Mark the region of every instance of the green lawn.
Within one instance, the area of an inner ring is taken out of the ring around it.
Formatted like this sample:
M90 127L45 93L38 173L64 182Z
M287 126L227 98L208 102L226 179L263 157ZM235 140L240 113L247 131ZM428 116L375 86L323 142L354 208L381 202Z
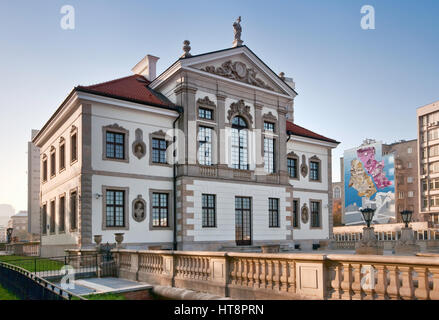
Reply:
M16 296L12 294L1 286L0 287L0 300L20 300Z
M125 296L121 295L123 294L113 293L107 293L103 294L93 294L85 296L84 297L89 300L126 300Z
M64 261L53 260L41 258L37 258L37 262L35 265L35 258L30 257L16 256L10 255L12 256L0 256L0 261L12 264L20 267L24 269L32 272L36 271L38 272L45 271L60 270L63 265L64 265Z

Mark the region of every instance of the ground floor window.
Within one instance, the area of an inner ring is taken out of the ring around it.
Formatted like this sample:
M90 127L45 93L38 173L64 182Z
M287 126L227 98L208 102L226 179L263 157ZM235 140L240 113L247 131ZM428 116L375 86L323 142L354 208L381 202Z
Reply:
M202 226L205 227L216 227L216 196L211 194L203 194L202 197Z
M269 226L270 228L279 227L279 199L275 198L269 198Z
M152 226L155 227L168 227L168 211L169 213L168 204L169 197L168 193L153 193L152 196Z
M299 228L299 201L297 200L293 200L293 215L292 220L293 228Z
M235 225L236 241L237 245L251 245L251 198L247 197L235 197Z
M58 213L59 215L58 222L58 231L60 232L64 232L65 230L65 198L64 196L59 198L59 209Z
M55 233L55 202L53 199L50 204L50 233Z
M47 206L45 203L42 208L42 234L47 234Z
M76 230L77 228L77 192L75 191L76 192L72 192L70 196L70 229L72 230Z
M125 190L111 190L107 189L106 192L106 227L125 227Z
M311 227L314 228L319 228L321 227L320 218L320 212L321 206L319 201L311 201Z

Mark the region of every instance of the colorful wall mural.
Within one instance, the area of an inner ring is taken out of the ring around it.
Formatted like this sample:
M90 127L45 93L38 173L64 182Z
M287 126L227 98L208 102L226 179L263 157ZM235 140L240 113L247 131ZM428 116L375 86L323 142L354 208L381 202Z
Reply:
M382 155L382 142L375 142L344 151L344 177L345 199L344 222L346 225L359 224L363 222L363 218L359 209L362 207L371 207L376 209L374 219L374 223L387 223L395 218L395 196L394 167L394 154Z

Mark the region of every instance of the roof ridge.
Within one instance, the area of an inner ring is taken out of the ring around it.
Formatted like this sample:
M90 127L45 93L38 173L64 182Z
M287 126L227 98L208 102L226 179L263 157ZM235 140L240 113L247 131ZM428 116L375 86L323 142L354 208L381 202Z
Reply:
M311 138L322 140L325 140L329 142L339 143L339 142L335 140L322 135L310 130L295 123L289 120L286 120L286 122L301 129L311 133L317 136L319 136L317 137L308 137ZM320 137L320 139L318 138L319 137ZM300 135L299 133L298 135Z
M134 74L132 75L126 76L108 81L103 82L90 85L87 86L79 85L76 87L89 88L96 87L98 86L110 84L120 81L125 80L125 79L137 76L138 77L142 77L145 81L146 79L148 86L150 82L142 75L138 74Z

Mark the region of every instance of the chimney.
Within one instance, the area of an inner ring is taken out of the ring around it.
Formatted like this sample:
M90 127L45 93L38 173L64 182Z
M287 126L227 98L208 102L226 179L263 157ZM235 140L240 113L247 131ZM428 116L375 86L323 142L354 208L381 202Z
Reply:
M142 75L150 81L153 81L156 77L156 65L159 58L151 55L147 55L131 69L133 73Z

